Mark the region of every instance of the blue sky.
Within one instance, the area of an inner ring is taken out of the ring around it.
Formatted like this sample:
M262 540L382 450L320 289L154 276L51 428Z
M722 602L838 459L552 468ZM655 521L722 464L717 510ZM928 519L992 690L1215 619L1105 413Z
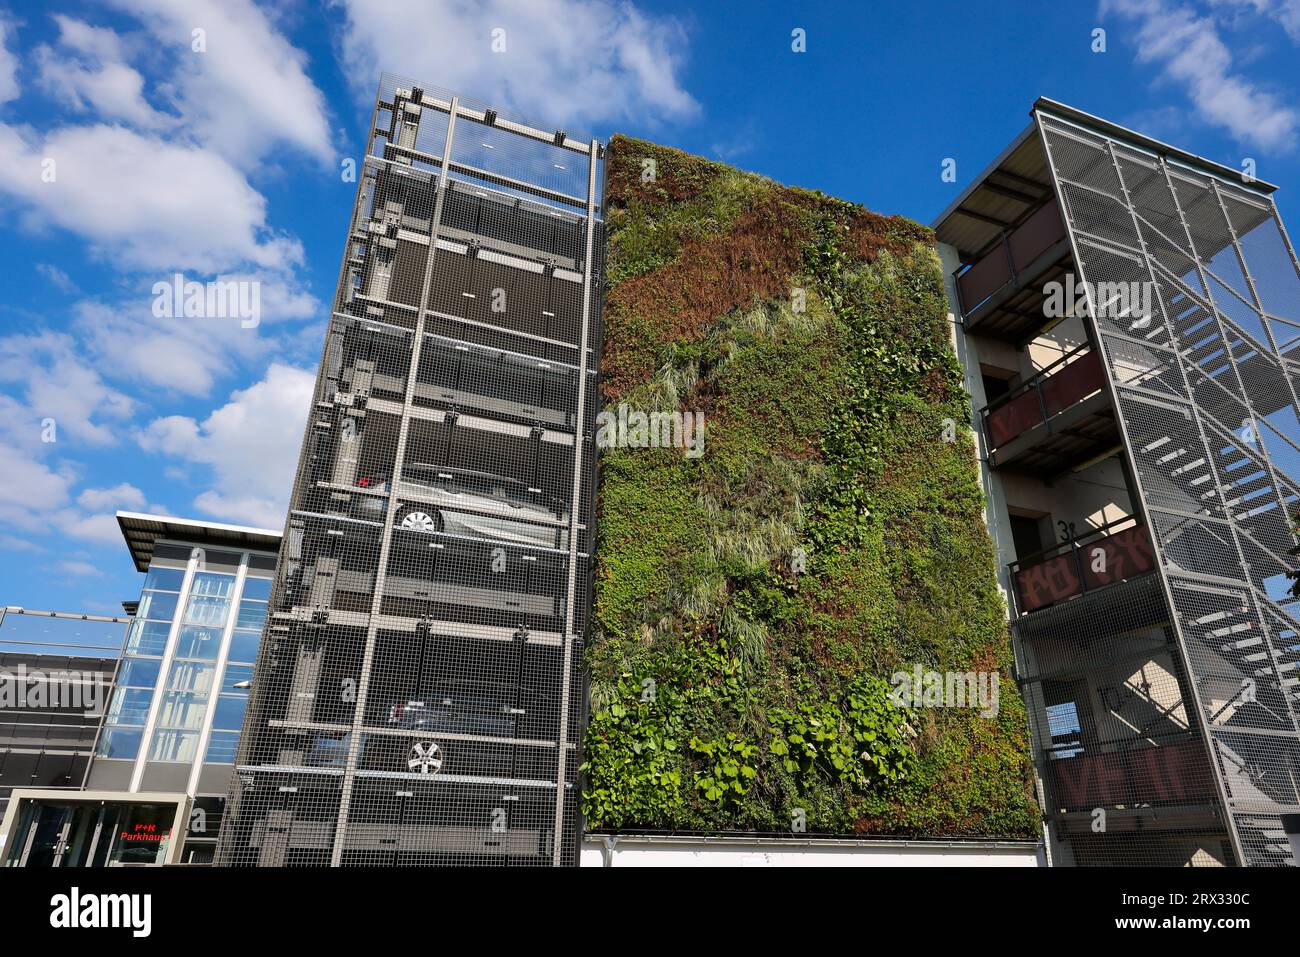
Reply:
M485 2L170 0L32 3L0 0L0 199L6 294L0 298L0 604L108 613L139 586L112 516L119 507L280 528L355 184L339 175L342 161L359 155L379 71L415 77L528 116L542 127L644 136L927 223L1025 125L1035 96L1051 96L1235 167L1253 158L1259 177L1278 183L1282 216L1300 231L1300 0L1113 0L1074 3L754 4L632 3L615 0L489 0ZM261 322L157 317L152 286L178 272L198 282L227 276L260 282ZM958 163L958 184L941 181L941 163L950 156ZM806 53L791 49L795 29L806 31ZM1105 52L1092 52L1097 28L1105 30ZM491 51L496 29L504 30L505 52Z

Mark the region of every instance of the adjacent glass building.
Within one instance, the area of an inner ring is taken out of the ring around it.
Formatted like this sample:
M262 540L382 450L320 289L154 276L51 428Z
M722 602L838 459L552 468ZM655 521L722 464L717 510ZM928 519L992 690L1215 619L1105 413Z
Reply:
M146 576L130 620L6 613L0 631L26 650L22 662L61 684L74 666L83 677L103 674L102 701L94 714L52 709L24 715L30 730L41 721L46 739L74 734L78 748L0 749L0 775L15 788L0 829L0 858L6 866L107 866L124 864L211 863L267 608L279 539L279 532L121 511L116 515L137 569ZM106 627L117 642L103 647L104 659L67 658L69 632L103 636ZM62 636L51 629L50 622L63 623Z
M1300 616L1290 591L1300 498L1300 428L1296 404L1300 367L1300 269L1267 184L1050 100L1039 100L1030 126L935 222L958 324L958 346L975 404L993 529L1005 561L1018 671L1033 722L1035 754L1054 862L1085 864L1296 864L1290 836L1300 804Z
M601 313L603 145L588 136L544 130L435 87L385 75L380 85L299 465L217 860L230 865L573 864L577 856L577 775L586 701L579 664L589 602L595 391Z

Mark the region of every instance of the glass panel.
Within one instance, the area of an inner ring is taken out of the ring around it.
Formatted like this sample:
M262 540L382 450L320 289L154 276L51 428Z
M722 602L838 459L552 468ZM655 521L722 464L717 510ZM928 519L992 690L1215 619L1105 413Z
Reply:
M170 623L141 621L138 620L132 624L126 650L127 655L156 655L161 656L164 652L170 628Z
M101 841L110 837L106 864L156 864L164 862L171 837L171 831L177 808L169 804L106 805L106 818Z
M211 736L206 754L205 761L209 763L234 763L236 755L239 736L239 732L220 732L214 731Z
M233 634L228 657L229 661L236 661L255 662L261 636L261 631L241 631L237 630Z
M249 699L244 695L223 694L218 698L213 725L215 729L232 730L237 731L242 728L243 720Z
M246 577L242 593L243 599L269 600L272 584L272 579Z
M160 671L161 663L158 659L138 658L130 658L123 661L117 680L117 684L122 687L152 688L156 686Z
M141 596L140 604L137 614L138 618L170 622L174 617L178 602L178 595L173 593L144 591Z
M8 611L0 622L0 651L30 654L85 655L96 657L116 657L120 651L127 626L124 621L102 622L80 619L62 618Z
M176 654L178 658L215 660L218 655L222 633L219 628L188 625L181 628L177 643Z
M109 724L120 725L143 725L146 721L149 708L154 693L152 689L131 689L118 687L115 691L106 720Z
M242 690L235 687L238 683L252 680L254 669L253 665L244 665L228 664L222 679L222 692L228 692L234 690Z
M249 601L244 601L240 604L236 627L261 630L264 624L267 612L267 604L263 602Z
M146 577L143 588L148 589L179 592L182 588L184 576L184 569L172 568L157 566L151 566Z
M181 731L161 730L155 736L153 749L150 760L174 763L192 763L197 750L198 731Z
M101 757L119 759L134 759L138 753L143 732L143 728L132 728L119 727L115 728L106 728L101 735L96 754Z
M204 572L195 575L190 592L190 596L203 596L229 598L233 595L235 580L233 576L218 573Z
M223 626L228 612L230 601L225 598L200 595L190 595L185 621L190 624L205 625L211 626L219 629Z
M187 692L169 692L164 693L158 721L160 727L186 729L201 729L207 706L207 695Z
M210 664L183 662L175 662L172 668L168 689L174 691L192 691L206 694L210 690L214 667Z

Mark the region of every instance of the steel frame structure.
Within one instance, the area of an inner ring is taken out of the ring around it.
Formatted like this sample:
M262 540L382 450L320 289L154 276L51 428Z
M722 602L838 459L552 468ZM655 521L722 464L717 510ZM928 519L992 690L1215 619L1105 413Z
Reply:
M1104 360L1137 507L1151 529L1161 593L1192 729L1198 730L1235 859L1246 865L1295 863L1281 819L1300 810L1300 620L1287 588L1296 569L1294 515L1300 507L1300 432L1296 378L1300 365L1300 266L1268 190L1185 164L1142 141L1041 104L1033 113L1088 300L1088 334ZM1121 283L1149 283L1157 309L1149 316L1108 309L1097 292Z
M283 540L266 629L217 853L218 865L576 865L579 845L578 756L587 706L580 659L590 603L596 415L603 263L603 145L593 138L545 131L450 92L385 74L381 79Z

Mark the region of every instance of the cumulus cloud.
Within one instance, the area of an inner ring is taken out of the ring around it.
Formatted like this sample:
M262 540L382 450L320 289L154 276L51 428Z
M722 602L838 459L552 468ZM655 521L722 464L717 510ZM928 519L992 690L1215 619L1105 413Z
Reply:
M0 521L11 530L19 529L31 532L45 531L44 513L65 505L76 479L67 467L50 467L28 452L0 442Z
M12 395L0 396L0 438L7 444L36 450L69 438L91 445L111 445L120 438L119 425L134 414L136 401L105 383L94 367L83 360L73 336L48 331L0 337L0 383L13 393L21 395L21 401ZM45 420L53 420L53 443L46 432Z
M207 395L219 379L278 348L283 342L273 334L267 334L275 325L319 315L322 307L318 300L289 277L278 274L243 273L221 275L219 281L258 282L260 294L260 324L248 327L238 318L162 316L154 315L152 284L142 286L134 297L121 296L111 302L91 299L81 300L75 305L73 326L87 355L108 369L113 377L188 395ZM171 284L173 276L168 273L157 281Z
M174 415L154 419L139 435L142 448L209 469L212 487L200 494L193 503L197 509L220 520L273 528L283 527L290 488L315 380L314 372L277 363L270 366L263 379L248 388L233 392L228 402L200 421L191 417Z
M1295 146L1300 129L1300 115L1286 100L1234 70L1232 56L1213 17L1201 15L1187 5L1168 0L1102 0L1102 15L1114 14L1137 23L1138 61L1161 68L1162 76L1182 87L1204 120L1227 130L1239 141L1266 149L1289 150Z
M68 574L80 577L102 577L103 571L97 566L89 562L81 560L67 560L59 563L58 567Z
M89 514L76 510L64 510L54 514L51 518L51 523L66 536L100 544L119 544L122 540L122 534L113 512Z
M594 124L602 121L651 116L682 119L698 112L698 102L683 88L680 76L687 45L684 29L673 18L644 14L630 3L611 0L489 0L482 2L455 0L417 5L401 0L334 0L346 17L339 41L345 68L361 95L371 97L381 71L385 70L467 92L541 122ZM493 43L505 44L504 52L494 52Z
M303 261L300 242L274 233L267 226L266 199L249 185L242 174L219 156L200 147L171 142L119 126L98 125L58 128L43 138L32 131L0 126L0 188L31 206L25 222L34 229L54 225L84 236L98 255L125 266L149 269L183 268L217 272L250 263L265 268L285 270Z
M52 95L63 98L73 108L83 111L97 111L102 117L122 120L141 127L154 128L172 124L174 119L155 110L144 98L144 79L141 73L126 63L124 45L117 33L110 29L97 27L64 15L55 15L60 34L57 48L42 44L34 52L40 83Z
M78 495L77 502L83 508L93 511L108 509L115 511L119 509L134 510L144 508L146 504L145 495L139 488L124 482L110 488L87 488Z
M112 5L137 18L161 50L170 51L176 73L168 85L174 90L173 104L188 131L203 145L240 168L251 168L276 146L287 145L324 162L333 158L325 97L306 73L307 57L280 33L264 11L250 0L109 0ZM193 50L194 30L202 30L203 52Z
M1293 41L1300 42L1300 0L1210 0L1212 5L1221 8L1252 12L1277 22Z
M0 15L0 104L16 99L21 91L17 78L18 56L9 48L15 32L13 22Z

